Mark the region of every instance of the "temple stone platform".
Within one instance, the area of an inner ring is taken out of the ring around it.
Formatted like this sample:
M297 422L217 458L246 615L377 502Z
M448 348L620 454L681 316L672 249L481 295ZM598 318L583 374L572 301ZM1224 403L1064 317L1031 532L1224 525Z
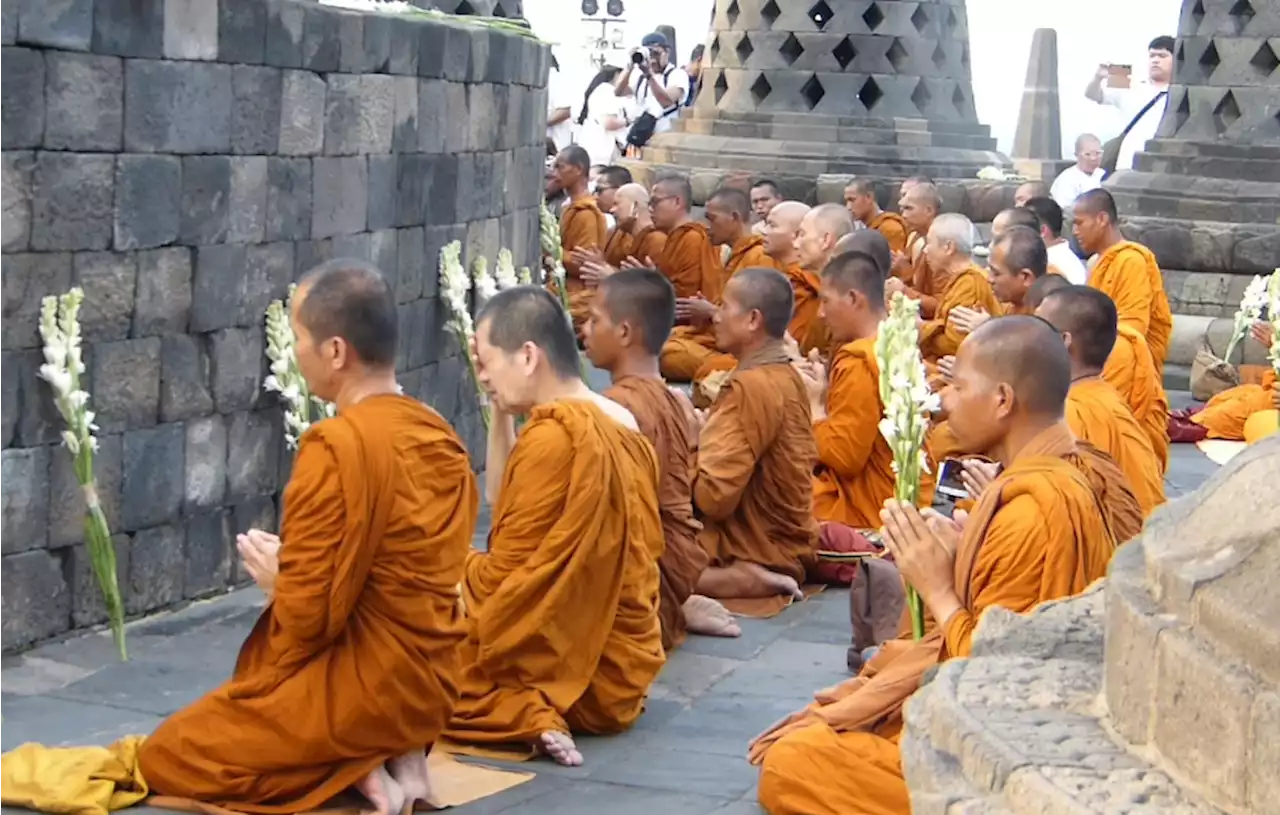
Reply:
M972 659L945 663L908 703L901 751L916 815L1080 813L1175 815L1275 813L1280 793L1280 599L1273 588L1280 575L1280 509L1275 500L1275 485L1280 482L1280 437L1273 437L1240 454L1199 489L1155 513L1141 536L1117 552L1108 578L1078 597L1044 605L1025 617L996 609L985 614L976 633Z

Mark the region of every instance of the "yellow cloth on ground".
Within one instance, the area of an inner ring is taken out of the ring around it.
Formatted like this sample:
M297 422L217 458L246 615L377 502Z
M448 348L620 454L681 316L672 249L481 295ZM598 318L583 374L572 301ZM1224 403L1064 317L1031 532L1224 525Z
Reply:
M34 743L24 744L0 757L0 800L6 806L17 806L49 813L68 813L76 815L99 815L133 806L147 797L149 790L138 764L138 752L145 736L125 736L110 746L49 747Z

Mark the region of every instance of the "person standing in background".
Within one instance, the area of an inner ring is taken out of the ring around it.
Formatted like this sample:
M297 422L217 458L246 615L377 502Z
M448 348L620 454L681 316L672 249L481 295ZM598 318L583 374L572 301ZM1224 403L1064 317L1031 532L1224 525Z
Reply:
M1101 141L1093 134L1085 133L1078 136L1075 145L1076 164L1063 170L1054 181L1050 190L1050 197L1064 210L1069 210L1080 195L1087 191L1101 186L1104 174L1100 166L1103 152Z
M574 93L568 78L562 71L554 54L552 53L548 84L547 139L554 147L556 153L573 143L573 124L571 120L574 101Z
M1118 137L1118 147L1110 143L1113 152L1119 149L1114 165L1110 165L1104 156L1102 165L1107 174L1114 170L1133 169L1134 154L1140 151L1148 140L1154 138L1164 111L1173 70L1174 37L1160 36L1151 41L1148 47L1148 81L1135 87L1117 87L1112 85L1112 65L1101 65L1085 91L1085 96L1095 102L1119 108L1127 125Z
M685 69L689 79L689 89L684 102L684 107L692 107L700 87L700 77L705 45L699 44L692 49L690 60Z
M671 64L670 46L662 34L655 32L647 35L642 39L641 47L632 52L630 65L621 73L615 88L616 96L627 97L633 93L638 114L628 141L634 146L643 146L651 135L670 131L690 90L690 77L683 69ZM641 140L635 131L644 114L648 114L653 120L650 133Z
M626 136L627 120L623 110L626 100L617 97L613 87L621 68L605 64L588 85L584 95L582 106L576 121L578 128L577 143L587 150L593 167L612 165L619 152L620 142Z

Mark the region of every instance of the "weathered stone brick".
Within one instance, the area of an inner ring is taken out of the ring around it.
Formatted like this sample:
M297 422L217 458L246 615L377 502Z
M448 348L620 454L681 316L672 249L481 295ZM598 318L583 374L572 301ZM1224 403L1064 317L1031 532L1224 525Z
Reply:
M326 86L324 80L309 71L284 71L282 81L282 96L279 152L283 155L316 155L322 151L325 130Z
M462 83L450 82L445 85L444 135L444 151L449 153L462 152L468 149L470 136L469 115L467 87Z
M459 25L446 24L442 26L445 30L444 45L441 60L441 75L446 79L457 82L464 82L468 79L473 41L470 28Z
M92 342L127 339L131 326L137 277L137 264L135 255L108 252L75 254L72 275L76 284L83 289L85 297L80 312L80 323L84 339Z
M470 39L470 52L468 56L468 65L467 74L465 78L468 83L483 83L488 66L490 33L486 27L468 27L467 32Z
M435 270L434 259L429 260L425 253L424 230L421 226L396 230L397 241L396 258L397 270L395 275L396 283L396 299L398 303L405 303L422 297L424 276L428 274L428 268Z
M232 152L240 154L266 154L275 153L279 147L282 110L282 72L277 68L242 65L233 66L232 87L233 92L231 142Z
M395 119L395 101L393 77L370 74L364 75L330 74L328 78L324 147L326 155L346 155L370 153L390 153Z
M269 65L285 68L298 68L303 66L303 36L305 16L304 6L285 0L268 0L264 60Z
M461 360L456 357L444 357L436 363L425 368L423 376L423 391L424 399L445 418L451 421L457 417L459 410L459 396L463 373Z
M49 447L34 447L23 449L7 449L0 453L0 492L3 504L3 533L0 537L0 551L6 554L44 548L48 545L50 505L50 452L68 456L67 452Z
M456 221L467 222L477 217L477 202L480 197L480 186L483 182L481 175L483 171L479 166L486 157L476 153L464 153L457 156L456 162L457 170L456 186L452 188L441 186L440 191L442 195L448 189L453 189L455 199L454 210Z
M491 154L492 166L492 173L490 189L490 198L488 202L488 216L495 217L505 215L510 204L510 192L507 185L508 174L512 164L510 152ZM503 246L511 246L504 242Z
M395 370L399 375L408 369L408 359L410 342L409 337L412 331L412 322L411 303L398 304L396 308L397 328L397 342L395 360Z
M164 0L164 20L163 49L165 58L188 60L216 60L218 56L218 8L216 3L209 0Z
M233 507L232 528L233 534L241 534L251 529L255 529L275 533L277 529L277 510L273 496L261 496L249 499ZM243 567L241 560L237 557L232 557L232 583L243 584L251 579Z
M234 242L255 243L264 240L265 230L268 182L267 160L266 156L245 156L230 159L231 170L227 241Z
M124 138L125 150L133 152L213 153L230 150L231 111L232 105L231 67L227 65L187 61L161 61L139 60L131 62L125 80L125 117Z
M121 155L116 159L115 176L116 187L113 224L114 246L119 250L159 247L171 243L179 237L183 190L181 161L178 157L142 154L138 155Z
M139 531L132 537L128 569L128 594L125 609L131 614L143 613L171 605L182 599L186 568L184 560L185 540L185 527L176 524L155 527Z
M161 58L164 54L164 0L95 0L92 50L96 53L139 58Z
M399 269L397 261L397 230L389 229L370 233L370 262L381 271L389 286L393 291L396 287L396 279Z
M20 0L17 42L75 51L88 51L92 40L93 32L94 0Z
M367 198L368 180L366 160L362 157L315 158L313 165L312 237L316 238L344 234L351 234L364 231L367 223Z
M295 257L294 278L295 282L299 280L308 272L317 266L335 257L333 250L333 243L332 239L311 241L299 241L295 246Z
M450 126L447 120L447 83L436 80L419 80L417 85L419 118L417 127L418 135L418 151L430 154L444 152L446 144L446 130ZM429 29L433 26L422 26Z
M430 174L432 195L428 196L425 223L430 224L451 224L463 220L458 208L458 186L461 181L459 163L471 161L468 154L454 155L446 153L430 157Z
M214 332L211 336L210 356L212 364L213 397L216 411L223 413L251 409L257 398L261 387L263 360L263 331L261 327L249 328L231 328Z
M43 144L48 149L82 151L119 151L122 143L124 86L122 61L119 57L49 51L45 55L45 130Z
M468 126L467 149L482 151L492 150L496 136L497 121L492 84L466 85L468 96Z
M320 73L338 71L341 48L337 15L330 9L320 6L307 5L303 28L302 53L302 67Z
M228 156L189 156L183 158L180 238L184 244L201 245L222 243L227 240L230 224L230 208L232 180L232 159Z
M334 258L354 259L364 261L372 261L370 233L365 232L353 235L335 236L332 240L332 253Z
M509 85L504 88L505 92L505 106L502 120L503 124L499 138L499 149L512 150L522 144L521 133L519 129L522 105L524 97L528 92L522 85Z
M0 0L0 45L12 45L16 42L18 25L18 10L19 4L18 0Z
M224 62L258 64L263 63L267 25L266 4L261 0L216 0L218 7L218 59Z
M186 335L174 335L163 338L161 356L161 376L159 413L161 422L180 421L208 414L214 409L211 388L211 368L207 353L200 338Z
M447 27L434 21L429 21L416 27L418 58L418 72L419 77L438 79L443 78L447 33Z
M230 417L228 432L227 478L227 503L239 503L253 497L273 494L277 489L277 470L280 445L284 439L279 410L256 412L237 412Z
M10 409L16 404L14 443L26 447L58 442L63 423L54 403L50 386L39 375L39 368L44 364L43 353L37 350L31 350L5 356L5 361L14 367L17 383Z
M414 76L418 75L419 49L418 29L426 23L416 19L397 21L391 28L390 57L385 69L386 73L403 76ZM365 18L367 27L370 18Z
M0 323L4 349L37 348L43 346L38 331L41 302L44 296L62 294L70 288L72 272L72 256L68 253L37 253L33 254L5 254L0 262L3 266L2 284L3 318Z
M0 644L6 650L21 647L66 631L69 627L71 599L64 579L61 561L55 554L44 551L33 551L3 557L3 562L0 595Z
M267 197L265 235L267 240L302 240L310 236L312 195L311 182L311 161L307 159L294 159L271 157L267 159Z
M121 526L123 531L135 531L173 522L178 518L183 499L185 434L183 424L172 423L155 427L126 431L123 442L123 478L121 512Z
M37 251L79 250L99 250L108 248L112 240L114 156L101 154L41 152L37 154L33 182L31 248Z
M84 539L84 523L86 508L83 491L79 484L74 468L74 460L68 451L52 447L49 482L50 490L49 519L49 547L56 548L81 543ZM93 460L97 494L109 529L115 530L119 526L122 479L122 437L117 434L98 435L98 447Z
M246 249L242 287L238 295L237 324L242 327L262 329L265 311L272 300L286 298L294 267L293 245L290 241L266 244L252 245Z
M16 434L21 405L21 379L19 375L19 361L22 354L18 352L4 352L0 357L0 431L0 447L6 448L11 445Z
M136 337L186 332L192 306L192 269L191 250L184 246L137 253L138 275L132 334Z
M423 223L429 198L441 194L432 181L432 157L417 153L396 154L395 226L413 226Z
M193 508L204 509L221 506L224 502L226 487L227 461L227 431L225 419L222 415L215 415L189 420L185 426L184 506L188 512Z
M474 221L468 224L466 238L464 242L464 259L468 266L478 257L494 258L500 248L500 225L496 219L489 219L482 221Z
M30 151L7 151L3 153L2 171L0 175L3 189L0 193L3 209L3 217L0 232L3 236L3 251L7 253L26 251L30 245L32 179L34 168L34 153Z
M414 152L418 150L419 137L418 130L419 108L418 79L412 76L397 76L392 78L394 102L394 117L391 150L397 153Z
M67 587L71 597L71 624L76 628L95 625L108 621L108 615L101 587L93 568L91 555L82 543L64 550L64 573L67 577ZM130 547L130 537L126 534L112 535L111 541L116 563L117 586L127 607L129 592L128 574Z
M397 219L399 172L400 154L388 154L386 155L369 155L368 160L368 198L367 221L369 230L385 229L396 225ZM422 210L419 206L419 218Z
M345 73L360 74L364 69L365 56L364 33L364 15L346 10L336 10L339 47L339 70Z
M200 597L225 588L229 584L233 535L230 522L230 511L221 508L188 517L186 522L185 575L182 594L187 598Z
M99 343L95 345L91 368L94 382L93 398L98 416L98 424L107 432L156 425L159 405L160 362L161 340L150 338Z

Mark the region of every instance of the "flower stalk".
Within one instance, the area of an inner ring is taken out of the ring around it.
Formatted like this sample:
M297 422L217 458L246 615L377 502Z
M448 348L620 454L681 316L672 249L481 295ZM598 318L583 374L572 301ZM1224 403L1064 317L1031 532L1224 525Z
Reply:
M1230 363L1232 352L1248 332L1253 324L1260 319L1263 309L1268 305L1268 278L1255 275L1243 294L1239 308L1235 314L1232 334L1223 358ZM1275 273L1270 278L1276 278Z
M336 415L336 406L311 394L297 363L295 340L289 320L291 305L297 286L291 284L285 301L275 300L270 303L266 312L267 357L270 361L270 373L262 383L265 391L278 393L284 406L283 417L287 447L291 450L297 450L302 435L314 422Z
M128 659L124 625L124 606L118 582L116 555L107 521L98 495L92 457L98 449L94 411L89 409L89 394L81 388L80 376L84 373L78 312L84 298L83 291L77 287L62 295L43 297L39 330L42 338L45 362L38 373L51 387L55 405L66 426L61 433L62 442L73 457L73 470L85 500L85 545L93 572L102 594L114 643L123 662Z
M930 413L939 410L939 399L928 387L925 368L919 351L917 327L919 304L900 293L893 294L886 319L879 326L875 347L876 360L879 366L879 392L885 413L878 428L889 444L893 457L892 465L895 475L895 500L919 506L921 475L928 471L924 448ZM924 608L922 599L914 586L907 585L907 601L911 617L913 637L918 640L924 637Z
M1267 293L1268 305L1267 304L1268 317L1272 330L1272 342L1268 352L1268 358L1275 372L1280 376L1280 268L1276 268L1270 277Z
M498 292L498 286L494 278L489 272L486 258L479 256L471 264L473 286L476 296L476 305L481 306Z
M498 290L505 290L522 285L515 267L511 251L505 247L499 251L496 261L494 275Z
M562 242L559 223L544 201L540 208L540 242L542 253L546 261L544 265L549 269L550 281L559 297L567 320L572 324L570 301L566 283L567 273L562 261ZM584 360L579 355L579 372L583 382L590 385Z
M461 243L455 240L441 249L439 259L439 286L440 294L449 312L447 326L454 334L462 350L471 380L476 391L482 420L487 430L490 426L491 420L487 394L479 382L478 373L471 349L475 336L475 328L468 302L468 294L473 287L473 281L464 268L461 258L462 250Z

